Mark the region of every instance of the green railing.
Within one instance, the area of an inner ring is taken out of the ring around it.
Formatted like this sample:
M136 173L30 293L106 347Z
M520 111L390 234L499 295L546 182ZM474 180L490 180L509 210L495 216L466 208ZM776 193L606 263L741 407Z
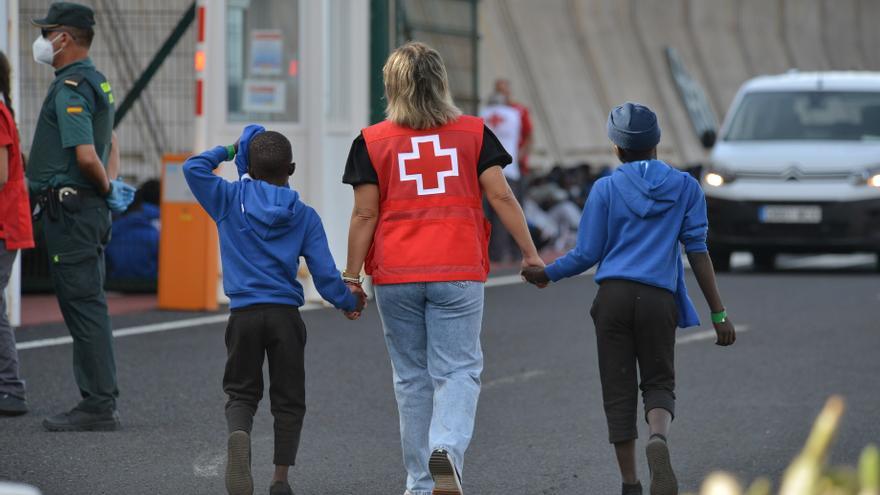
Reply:
M478 0L371 0L371 122L378 122L384 118L384 92L381 70L387 56L394 47L412 40L423 41L434 47L443 55L449 73L451 89L456 102L464 111L477 114L479 106L479 53Z

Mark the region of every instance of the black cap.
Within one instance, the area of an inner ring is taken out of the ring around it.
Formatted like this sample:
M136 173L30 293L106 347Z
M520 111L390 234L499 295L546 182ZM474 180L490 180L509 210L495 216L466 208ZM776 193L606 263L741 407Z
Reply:
M95 25L94 16L94 11L88 6L70 2L54 2L50 7L47 16L41 19L32 19L32 23L41 28L51 28L65 26L80 28L90 28Z

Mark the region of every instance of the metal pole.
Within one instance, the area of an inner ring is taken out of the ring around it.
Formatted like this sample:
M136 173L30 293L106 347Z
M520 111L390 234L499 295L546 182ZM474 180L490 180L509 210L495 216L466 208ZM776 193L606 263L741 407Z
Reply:
M479 43L478 6L478 0L471 0L472 20L472 58L473 62L472 73L472 89L473 99L472 112L475 116L479 114L480 97L479 92Z
M153 58L150 63L137 80L116 111L115 115L114 128L118 126L133 105L141 95L166 59L185 33L194 20L196 11L196 3L192 2L190 6L184 14L174 29Z
M390 0L371 0L370 15L370 122L375 124L385 119L384 111L385 107L384 96L384 83L381 70L390 51L390 21L391 15Z

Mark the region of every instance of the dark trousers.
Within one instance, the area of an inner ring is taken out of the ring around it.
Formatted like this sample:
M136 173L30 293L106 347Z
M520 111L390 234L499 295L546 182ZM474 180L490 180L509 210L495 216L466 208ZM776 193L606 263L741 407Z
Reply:
M14 333L7 316L6 309L6 289L18 250L7 250L5 240L0 237L0 394L6 394L25 399L25 383L21 378L19 371L19 363Z
M645 413L655 408L667 409L674 416L675 396L674 346L677 323L677 307L672 293L663 289L625 280L604 280L590 311L596 328L598 359L604 406L611 443L624 442L638 438L637 420L638 390L642 391ZM639 384L636 366L642 379Z
M43 227L49 258L50 270L54 288L65 323L73 340L73 360L74 376L83 399L76 408L90 412L102 412L115 409L118 396L115 362L110 322L104 290L105 270L104 250L110 238L111 226L110 212L104 199L92 196L84 198L74 212L59 206L51 215L47 211L43 216Z
M300 440L300 435L306 410L305 393L304 349L306 342L306 329L297 307L275 304L260 304L232 310L228 323L225 338L228 355L223 382L223 389L227 395L226 412L228 431L252 431L253 418L263 394L263 367L264 355L268 357L271 411L274 418L274 465L294 465Z

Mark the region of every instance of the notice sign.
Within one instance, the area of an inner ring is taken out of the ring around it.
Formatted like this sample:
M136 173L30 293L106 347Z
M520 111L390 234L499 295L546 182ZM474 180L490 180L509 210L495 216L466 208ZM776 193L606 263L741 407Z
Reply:
M284 113L286 108L286 85L285 81L262 80L253 80L249 79L244 82L243 93L243 110L247 112L268 113Z
M250 55L249 74L253 76L274 76L281 75L283 70L282 62L283 56L283 35L281 30L252 30L250 36Z

